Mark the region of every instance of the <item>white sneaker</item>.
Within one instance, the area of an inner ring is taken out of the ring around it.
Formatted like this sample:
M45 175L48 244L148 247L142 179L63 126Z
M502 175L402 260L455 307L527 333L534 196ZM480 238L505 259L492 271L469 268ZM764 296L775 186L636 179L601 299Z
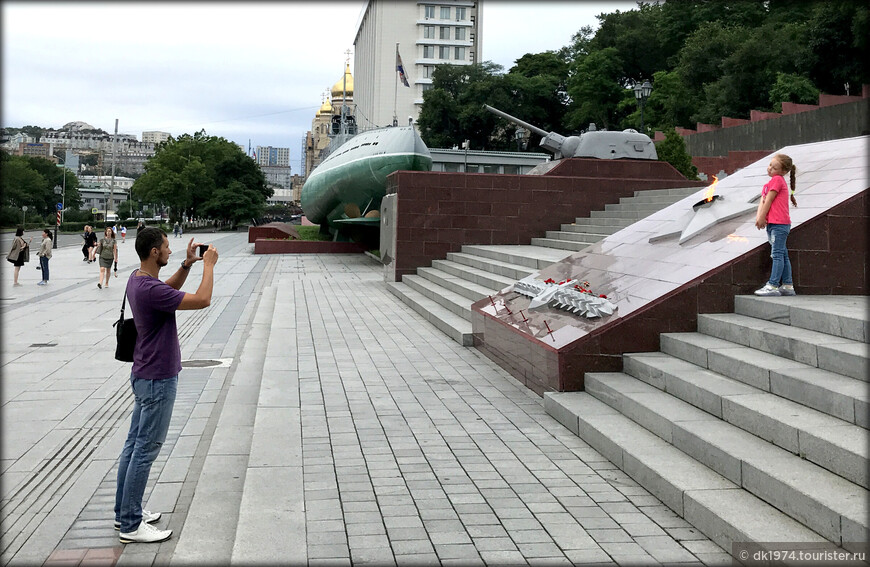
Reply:
M782 295L779 288L768 283L767 284L753 293L757 296L778 296Z
M142 515L142 521L146 523L152 523L157 522L161 518L162 514L159 512L151 512L147 510L143 510ZM121 523L117 519L114 523L114 529L119 531Z
M796 294L793 284L786 284L779 287L780 294L783 296L795 296Z
M143 521L134 532L127 533L121 532L119 538L120 542L124 544L131 543L152 543L161 542L169 539L172 534L172 530L161 530Z

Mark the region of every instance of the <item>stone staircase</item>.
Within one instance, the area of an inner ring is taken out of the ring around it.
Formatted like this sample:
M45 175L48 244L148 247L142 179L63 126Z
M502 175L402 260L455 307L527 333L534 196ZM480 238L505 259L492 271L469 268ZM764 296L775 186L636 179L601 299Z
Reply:
M547 411L729 553L733 542L831 542L848 549L868 540L868 484L870 397L868 343L870 336L870 298L863 296L808 296L765 298L736 296L735 313L698 315L698 332L661 334L661 352L625 354L623 373L585 373L585 392L546 393Z
M405 275L400 282L387 282L391 292L442 331L464 346L472 345L471 320L471 303L496 293L519 280L595 243L646 216L699 191L698 187L683 188L636 191L635 196L621 199L619 203L605 205L604 211L592 211L589 218L577 218L573 224L562 224L559 231L547 231L544 238L533 238L530 245L464 245L459 253L448 253L446 260L435 260L430 267L418 268L416 275Z

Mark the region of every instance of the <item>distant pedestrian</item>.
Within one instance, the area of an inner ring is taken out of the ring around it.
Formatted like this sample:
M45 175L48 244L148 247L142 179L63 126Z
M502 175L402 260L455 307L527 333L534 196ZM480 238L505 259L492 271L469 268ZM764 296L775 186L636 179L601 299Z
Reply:
M92 227L86 224L85 229L85 233L83 237L85 240L85 244L83 247L83 251L86 255L85 260L90 263L95 261L95 252L98 238Z
M90 229L90 225L84 225L84 231L82 235L83 241L82 251L83 255L83 261L89 261L89 248L88 241L89 237L88 236Z
M42 235L43 239L39 250L37 254L39 258L42 275L42 280L36 284L38 285L46 285L49 281L49 261L52 256L52 235L49 229L44 229Z
M102 290L104 278L105 280L105 287L109 287L109 280L113 263L117 261L118 255L115 234L111 227L105 227L104 236L100 241L96 248L99 255L100 281L96 286Z
M171 252L165 231L148 227L137 234L135 246L141 267L131 274L127 283L126 294L138 334L135 347L130 382L134 397L130 428L119 458L114 516L114 528L120 530L119 539L121 543L157 543L171 538L172 530L162 530L150 525L162 518L160 513L143 510L142 501L152 464L157 457L166 438L172 416L181 364L181 354L175 315L176 310L198 310L209 306L212 296L215 266L219 255L212 244L201 258L197 253L197 244L191 239L180 267L164 282L159 279L159 270L168 264ZM203 259L203 277L195 294L180 291L194 263Z
M763 187L757 213L755 226L759 229L766 229L771 249L772 266L769 281L761 288L753 292L759 296L792 296L796 295L793 283L792 269L786 246L791 224L789 209L789 187L784 178L785 172L790 174L792 205L798 206L794 195L796 179L796 169L791 158L783 153L774 155L767 168L767 173L771 180Z
M121 228L122 243L125 243L125 240L127 231L126 226L122 225Z
M23 285L18 282L20 269L24 264L29 261L29 244L32 240L32 236L27 242L23 238L24 230L20 226L16 231L10 252L7 256L7 260L14 265L14 286L18 286Z
M179 233L180 227L178 222L175 222L174 224L173 231L174 237L177 238L179 237Z

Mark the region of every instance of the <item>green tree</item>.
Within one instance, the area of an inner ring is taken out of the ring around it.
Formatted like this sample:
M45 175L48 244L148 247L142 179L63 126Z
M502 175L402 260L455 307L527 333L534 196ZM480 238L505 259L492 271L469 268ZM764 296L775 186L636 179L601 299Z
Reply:
M505 77L505 83L511 97L509 113L546 131L564 131L568 98L567 91L567 84L569 73L569 66L563 53L548 51L537 54L527 54L520 58Z
M591 53L579 61L575 74L568 80L568 93L572 100L572 109L567 118L567 123L571 128L582 129L593 121L599 129L603 128L610 129L618 124L617 106L624 98L622 62L615 48L609 47Z
M200 208L204 217L228 221L234 226L243 220L248 220L261 217L265 209L265 203L261 193L248 187L238 180L232 180L227 186L218 188L214 191L209 200L201 204Z
M686 145L684 139L676 132L674 128L670 128L665 133L665 139L656 145L656 149L659 161L664 161L669 163L688 179L693 180L698 179L698 170L692 163L691 158L686 149Z
M623 12L617 11L599 17L600 27L590 45L598 51L610 48L615 49L619 60L622 64L621 75L617 78L621 84L627 84L629 80L641 80L650 78L654 73L665 68L669 54L664 51L658 31L658 23L661 16L661 6L649 4L641 4L638 9Z
M822 91L834 94L842 94L845 90L844 84L849 82L852 93L858 92L861 84L870 83L870 51L867 31L870 26L870 9L865 2L844 1L840 2L814 2L813 18L808 22L807 45L812 55L812 63L809 77Z
M77 208L82 204L76 176L71 172L58 167L52 162L44 158L25 156L11 156L5 152L0 152L0 191L3 208L20 209L24 204L36 215L45 217L56 212L56 203L60 201L60 197L54 193L54 186L63 186L64 175L66 175L66 208ZM9 215L4 214L3 223L9 223Z
M139 207L139 205L137 201L130 199L124 201L118 205L117 210L117 214L120 219L134 218L135 214Z
M805 104L816 104L818 101L819 91L807 77L795 74L777 73L775 85L770 89L769 99L775 111L782 112L782 102L789 102Z
M174 221L185 216L204 216L223 219L248 218L249 207L240 218L233 209L233 200L225 194L229 187L242 188L246 198L262 207L273 192L267 187L264 176L258 165L235 144L221 137L208 136L204 130L191 135L187 133L158 145L155 155L145 163L146 173L134 181L132 191L139 201L168 206L170 210L170 220Z

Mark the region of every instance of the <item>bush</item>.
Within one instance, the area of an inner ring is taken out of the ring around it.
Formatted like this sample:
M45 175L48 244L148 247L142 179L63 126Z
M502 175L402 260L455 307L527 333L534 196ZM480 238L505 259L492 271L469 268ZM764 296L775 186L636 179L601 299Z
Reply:
M698 170L692 163L692 157L687 153L685 140L672 128L665 132L665 139L657 144L656 148L659 161L665 161L669 163L689 180L698 180Z

